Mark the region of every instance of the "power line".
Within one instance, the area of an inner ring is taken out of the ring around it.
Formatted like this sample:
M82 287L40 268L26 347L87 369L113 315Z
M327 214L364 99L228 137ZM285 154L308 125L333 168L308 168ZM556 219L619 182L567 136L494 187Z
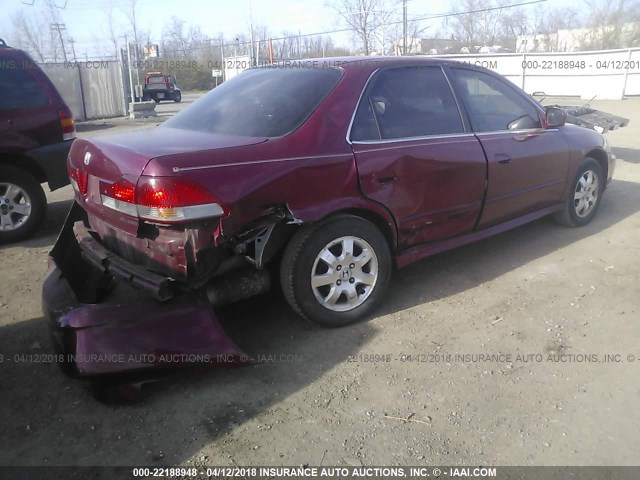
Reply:
M56 8L61 9L66 9L67 3L68 0L64 0L64 2L62 6L59 6L58 3L54 1L53 4ZM21 3L28 6L34 6L35 2L35 0L28 1L22 0L21 1Z
M417 21L438 19L472 14L498 10L502 10L536 4L545 3L550 0L531 0L507 5L506 5L456 12L452 12L437 14L428 14L405 19L403 14L403 19L398 21L386 22L385 25L394 25L405 24L405 21ZM353 31L353 28L343 28L305 34L289 35L278 37L271 37L272 41L290 40L293 39L320 36ZM175 51L186 52L214 48L237 46L250 44L250 41L212 44L217 39L208 39L209 45L205 46L176 49ZM80 41L77 43L92 43L99 40L109 40L96 38L92 41ZM415 0L406 0L410 2Z
M490 11L500 10L535 4L544 3L550 0L532 0L524 2L517 3L495 7L490 7L459 12L452 12L440 14L432 14L424 16L412 18L411 21L416 21L450 17ZM342 33L354 30L351 28L341 28L327 31L279 37L271 37L272 41L286 40L291 39L327 35L335 33ZM186 49L181 49L178 51L188 51L199 50L210 47L194 47ZM250 42L241 42L235 43L222 44L223 47L235 45L244 45ZM402 24L404 20L388 22L385 25L393 25ZM209 43L213 42L210 38Z

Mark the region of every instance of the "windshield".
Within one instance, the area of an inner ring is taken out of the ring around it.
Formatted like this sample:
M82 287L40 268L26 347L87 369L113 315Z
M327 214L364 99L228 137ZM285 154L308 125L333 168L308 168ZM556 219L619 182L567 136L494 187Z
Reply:
M243 136L264 137L276 137L286 135L299 127L310 115L337 83L341 76L341 71L333 68L260 68L245 71L240 75L216 88L191 106L163 124L168 127Z

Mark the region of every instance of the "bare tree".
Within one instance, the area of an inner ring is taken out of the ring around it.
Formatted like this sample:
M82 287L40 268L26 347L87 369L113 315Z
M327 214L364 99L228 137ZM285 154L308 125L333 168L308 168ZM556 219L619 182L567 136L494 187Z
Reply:
M110 43L112 47L114 56L118 59L119 53L119 32L117 27L115 24L114 11L110 6L106 14L107 26L107 31Z
M448 22L453 36L467 47L471 48L477 45L491 46L510 37L508 24L510 17L506 13L507 4L506 0L462 0L454 9L454 14Z
M397 16L392 16L388 24L384 25L381 29L376 29L376 34L382 36L382 54L393 54L398 55L402 53L410 54L419 53L429 53L422 51L422 41L426 31L431 27L427 26L422 26L420 22L415 20L409 20L407 23L407 52L402 52L404 45L403 41L404 29L402 23Z
M175 16L172 16L169 24L166 25L163 31L162 40L162 50L166 55L171 57L186 56L190 54L190 47L185 28L185 21Z
M139 21L138 8L139 0L128 0L128 4L123 8L123 12L128 19L130 28L129 33L130 35L129 42L135 44L135 49L133 52L137 61L141 55L141 42L149 39L149 32L142 30Z
M530 21L530 31L535 34L534 44L530 51L563 51L567 46L560 42L559 33L562 30L567 30L574 29L581 24L578 13L576 9L570 7L558 8L552 8L538 7L534 11Z
M373 44L375 24L375 13L379 14L388 10L385 0L338 0L334 7L338 13L343 19L349 28L353 29L359 41L361 51L367 56L371 53Z
M49 26L43 18L39 16L33 15L27 18L23 11L18 11L11 20L14 27L12 35L13 43L18 47L28 52L34 57L36 61L44 62L46 60L51 48L50 38L46 34L49 30ZM45 31L45 35L41 34Z
M471 47L479 41L479 26L476 18L472 12L481 8L481 5L486 4L487 0L462 0L454 9L454 14L448 22L448 26L452 32L454 38L458 40L467 47Z
M580 43L582 49L603 49L636 46L640 38L640 3L636 0L587 0L588 10L585 26L588 30Z
M46 0L33 6L28 17L23 11L19 11L10 19L14 29L10 32L10 37L15 45L31 54L37 61L44 62L50 60L57 61L63 58L58 32L51 29L52 24L59 23L63 23L59 13L55 7L52 0Z

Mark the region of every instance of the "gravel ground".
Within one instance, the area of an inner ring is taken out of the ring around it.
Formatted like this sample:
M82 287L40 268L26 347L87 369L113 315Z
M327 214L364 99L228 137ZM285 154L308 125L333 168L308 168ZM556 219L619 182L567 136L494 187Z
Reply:
M640 390L636 380L640 371L639 272L640 182L640 98L615 102L592 102L597 107L632 119L630 126L607 134L620 161L597 218L587 227L569 230L545 219L473 245L427 259L396 273L381 312L370 321L340 330L322 330L300 320L287 307L279 291L218 312L225 325L245 351L264 355L265 363L243 369L211 372L190 372L145 386L143 402L131 405L110 406L95 402L85 383L65 377L54 363L16 362L16 356L52 352L40 306L40 293L48 253L72 201L69 187L48 195L51 202L45 227L38 236L21 244L0 247L0 465L261 465L398 465L421 464L545 465L637 465ZM82 127L81 137L132 127L130 122L118 120ZM482 361L478 355L504 355L496 361ZM620 355L620 362L605 362L605 354ZM181 107L168 104L158 107L163 112ZM473 356L465 359L446 358L456 354Z

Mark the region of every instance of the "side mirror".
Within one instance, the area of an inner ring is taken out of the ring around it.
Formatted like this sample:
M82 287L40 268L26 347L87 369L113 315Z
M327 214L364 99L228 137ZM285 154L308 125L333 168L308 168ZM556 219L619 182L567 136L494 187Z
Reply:
M547 128L552 128L559 127L565 125L567 116L565 111L559 108L553 107L547 107L545 111L546 125Z

